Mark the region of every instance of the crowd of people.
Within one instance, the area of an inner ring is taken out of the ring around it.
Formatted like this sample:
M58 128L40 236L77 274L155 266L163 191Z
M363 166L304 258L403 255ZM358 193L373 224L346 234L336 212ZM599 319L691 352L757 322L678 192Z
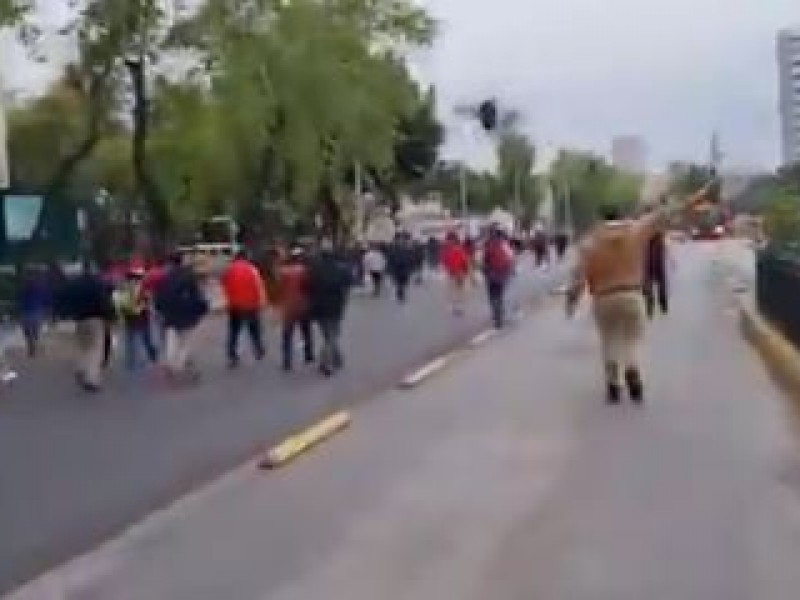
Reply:
M76 382L88 392L100 391L104 374L119 346L124 366L133 372L152 365L161 369L169 382L180 385L196 382L201 376L193 358L200 323L216 308L227 316L227 362L233 370L241 364L240 339L246 332L256 362L265 359L264 319L270 317L280 325L280 359L283 370L293 370L298 335L304 363L316 365L323 376L332 377L345 365L340 339L350 291L354 286L371 287L371 294L379 298L390 285L397 303L405 303L414 284L422 283L424 271L439 271L445 275L448 302L454 316L463 316L468 289L484 280L493 324L500 329L507 323L506 292L514 275L517 256L527 245L511 238L500 226L490 227L482 240L462 239L454 230L442 240L415 241L407 232L399 232L391 242L370 244L356 251L336 248L327 238L315 244L291 244L266 263L240 251L217 278L224 300L219 308L211 305L208 293L208 274L201 272L191 254L177 252L157 261L130 260L124 268L104 268L86 261L77 275L67 277L54 268L31 267L25 271L17 302L17 317L31 358L39 352L43 328L51 321L70 321L75 324ZM536 252L534 239L529 247Z
M298 335L304 363L316 364L321 374L330 378L345 366L340 336L352 286L371 287L371 296L381 297L390 284L397 302L406 303L413 283L421 283L425 270L437 270L445 275L448 302L454 317L464 315L468 288L484 282L493 326L501 328L507 324L506 296L521 251L530 250L538 267L564 258L570 240L535 227L526 241L514 239L500 226L491 226L480 240L463 239L453 230L442 240L417 241L402 231L392 241L343 250L325 238L313 246L294 243L265 264L240 251L218 277L224 300L222 308L227 317L227 362L233 370L241 364L240 339L246 331L255 361L265 359L264 320L269 314L280 326L280 361L285 372L294 369ZM67 278L57 268L31 267L25 271L17 300L17 319L30 357L38 355L44 326L59 319L75 323L76 381L85 391L97 392L112 358L115 333L120 342L125 367L131 370L157 364L172 384L194 383L200 377L193 358L199 326L214 307L209 302L206 277L188 254L179 252L150 264L131 260L124 271L109 271L85 261L79 274ZM668 262L663 207L635 219L625 219L612 207L604 210L602 222L583 239L567 297L567 311L571 315L583 290L588 288L602 345L609 402L618 403L624 382L633 401L642 402L644 391L637 353L646 318L668 310ZM17 377L4 355L0 356L0 381L9 382ZM703 201L703 190L688 200L689 204Z

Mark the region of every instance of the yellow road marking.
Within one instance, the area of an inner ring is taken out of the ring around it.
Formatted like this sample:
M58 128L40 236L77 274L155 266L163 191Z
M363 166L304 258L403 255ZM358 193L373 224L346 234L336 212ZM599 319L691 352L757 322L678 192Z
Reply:
M342 411L333 414L306 430L290 437L283 442L269 450L259 466L265 469L273 469L284 465L303 453L309 450L348 426L351 421L350 413Z

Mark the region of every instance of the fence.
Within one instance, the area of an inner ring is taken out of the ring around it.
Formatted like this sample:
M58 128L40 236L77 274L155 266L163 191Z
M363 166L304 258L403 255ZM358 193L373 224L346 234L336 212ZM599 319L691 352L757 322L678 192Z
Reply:
M782 333L798 348L800 348L800 255L766 252L759 256L757 263L756 286L756 295L759 311L783 332Z

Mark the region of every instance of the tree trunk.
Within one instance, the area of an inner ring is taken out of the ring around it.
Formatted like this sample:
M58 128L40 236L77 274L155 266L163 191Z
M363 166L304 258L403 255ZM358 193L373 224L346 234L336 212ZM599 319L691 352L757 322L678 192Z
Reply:
M134 97L133 120L134 126L132 140L132 164L137 195L142 198L149 211L156 237L163 240L168 237L171 231L172 222L167 205L161 192L151 175L148 167L147 152L147 145L149 133L149 117L144 56L136 59L127 60L126 65L130 74Z

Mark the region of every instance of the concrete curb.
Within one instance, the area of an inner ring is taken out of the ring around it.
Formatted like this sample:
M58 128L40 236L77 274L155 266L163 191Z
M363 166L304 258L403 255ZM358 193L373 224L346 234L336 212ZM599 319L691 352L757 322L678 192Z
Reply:
M290 462L302 454L313 448L349 426L351 422L350 414L345 411L340 411L326 418L309 428L290 437L268 451L265 457L259 464L259 468L266 469L274 469L282 466Z
M754 306L740 298L739 303L740 326L745 339L752 344L775 379L796 401L800 401L800 352L785 338L783 334L760 314Z

